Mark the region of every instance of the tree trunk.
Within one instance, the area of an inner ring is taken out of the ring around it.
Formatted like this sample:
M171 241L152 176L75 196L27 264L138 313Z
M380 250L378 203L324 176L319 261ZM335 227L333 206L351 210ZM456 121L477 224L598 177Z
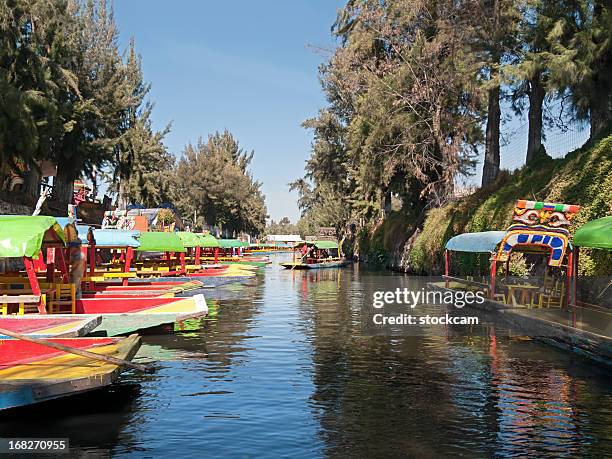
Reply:
M385 219L391 212L392 210L392 197L391 192L387 190L387 191L384 192L383 203L383 215Z
M60 206L67 211L67 205L72 204L74 189L74 179L70 173L69 168L64 166L61 160L58 163L57 173L54 182L53 196Z
M485 149L485 153L482 178L482 187L493 182L499 173L500 161L500 129L501 121L500 98L500 86L496 86L489 91L488 111L486 131Z
M542 144L542 131L543 127L542 108L546 92L541 82L539 73L528 83L530 84L529 101L529 110L528 119L529 123L527 152L526 157L526 163L529 163L535 156L541 148Z
M27 195L37 201L40 195L40 191L41 173L39 169L32 165L29 170L25 177L24 184L24 190Z
M129 203L128 200L127 192L124 179L120 179L119 186L117 202L117 206L119 210L126 210Z
M593 101L592 100L590 112L590 140L595 140L605 134L612 124L612 115L610 112L608 101L606 97L601 97L601 100Z

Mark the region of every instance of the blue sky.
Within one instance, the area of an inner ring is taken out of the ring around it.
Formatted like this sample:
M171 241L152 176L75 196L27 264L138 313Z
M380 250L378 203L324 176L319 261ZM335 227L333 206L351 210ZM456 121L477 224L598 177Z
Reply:
M262 182L270 216L276 220L288 215L294 222L299 216L295 195L288 192L287 183L303 174L304 162L309 155L312 134L299 126L303 120L316 114L325 103L318 79L317 68L329 55L335 44L330 32L337 10L344 2L337 0L270 0L221 2L189 0L174 2L159 0L115 0L114 9L124 47L132 36L142 57L145 77L152 85L150 97L155 104L153 118L156 128L160 129L171 121L172 130L165 140L170 151L179 157L185 144L218 130L229 129L245 149L256 151L251 169L255 178Z

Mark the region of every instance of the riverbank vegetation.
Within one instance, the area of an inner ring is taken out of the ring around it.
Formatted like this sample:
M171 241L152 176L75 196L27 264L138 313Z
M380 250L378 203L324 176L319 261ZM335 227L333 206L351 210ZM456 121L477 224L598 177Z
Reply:
M513 173L502 173L494 183L470 195L429 211L420 229L410 237L412 228L406 224L397 224L407 220L400 212L395 213L375 230L373 239L363 235L358 243L363 257L389 265L394 268L423 274L443 272L444 243L453 236L461 233L506 229L511 223L512 211L517 199L528 198L550 202L569 202L582 206L574 221L573 230L590 220L612 214L612 203L609 198L612 186L612 136L608 136L593 145L589 145L570 153L561 159L553 159L543 154L535 158L531 166L526 166ZM581 256L580 274L604 275L612 264L610 252L585 250ZM472 255L458 256L459 265L455 268L470 272L479 259Z
M501 228L508 223L514 199L538 197L596 208L599 196L584 179L588 170L610 175L609 142L594 144L609 132L612 108L612 6L599 0L562 1L528 0L470 1L466 2L411 0L348 0L332 29L340 44L319 72L328 103L316 117L303 123L314 135L311 158L306 162L306 176L292 183L290 188L298 190L304 219L323 225L332 225L349 234L348 249L363 259L385 261L402 251L402 261L390 264L421 272L439 271L440 244L455 231ZM501 123L504 116L519 116L526 112L529 132L525 154L526 166L514 175L500 170ZM565 129L583 123L590 124L590 146L559 161L548 157L542 144L547 128ZM455 201L455 188L459 178L472 176L479 153L484 157L481 190L466 199ZM597 213L585 210L580 218ZM414 247L411 256L404 253Z
M88 179L92 183L94 197L102 180L107 182L109 191L117 196L116 203L120 209L134 203L150 207L173 200L188 218L194 215L194 224L201 227L205 215L208 224L225 227L231 232L261 233L265 224L266 211L264 197L248 170L253 153L246 154L229 132L211 135L206 142L186 145L182 160L176 161L163 142L171 125L156 131L151 120L154 107L149 99L150 85L144 78L141 59L133 39L125 50L120 48L116 21L107 0L8 0L0 3L0 186L3 199L34 206L39 196L41 179L53 175L53 193L43 209L46 213L65 215L68 204L73 202L74 180Z

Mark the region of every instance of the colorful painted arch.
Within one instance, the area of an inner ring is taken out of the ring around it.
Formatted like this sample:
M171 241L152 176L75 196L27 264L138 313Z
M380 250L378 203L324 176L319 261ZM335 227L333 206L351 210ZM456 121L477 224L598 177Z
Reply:
M534 231L519 229L508 231L502 240L497 257L499 261L505 261L509 259L510 253L518 247L540 247L550 250L550 255L548 261L548 265L554 267L560 267L568 247L571 247L567 236L562 233L546 233L539 231Z

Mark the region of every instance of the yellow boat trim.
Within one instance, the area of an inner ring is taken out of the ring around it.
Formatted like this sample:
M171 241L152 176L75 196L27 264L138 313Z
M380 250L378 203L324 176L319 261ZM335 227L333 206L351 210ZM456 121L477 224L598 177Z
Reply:
M90 320L79 320L81 321L72 322L44 329L38 330L32 334L41 335L59 335L67 333L73 330L77 330L84 326Z
M189 313L198 312L199 308L196 302L193 298L185 298L185 299L174 302L168 304L145 310L137 312L137 314L166 313Z
M109 363L94 360L72 354L61 355L0 370L0 380L65 380L104 375L114 371L119 367ZM92 348L84 350L103 355L108 355L122 359L126 358L135 344L134 342L138 337L123 339L117 343Z

